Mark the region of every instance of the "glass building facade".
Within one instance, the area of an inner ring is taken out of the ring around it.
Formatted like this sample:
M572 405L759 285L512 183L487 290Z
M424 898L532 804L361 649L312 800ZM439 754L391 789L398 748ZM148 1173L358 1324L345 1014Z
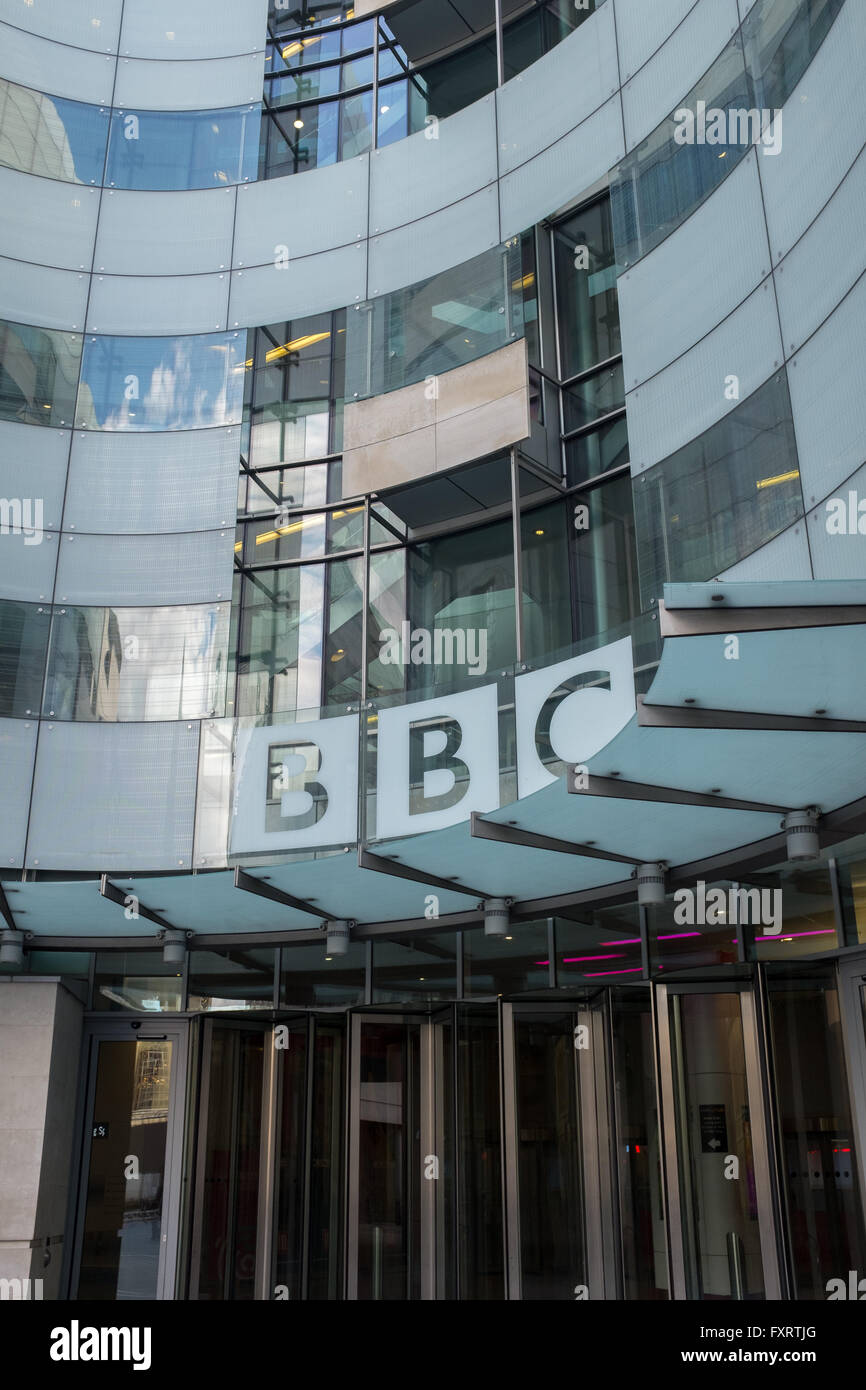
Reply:
M866 915L863 680L866 561L857 490L866 418L853 367L865 351L856 215L864 173L857 50L866 33L858 0L730 0L733 28L712 18L713 0L661 5L656 33L622 0L453 3L401 0L377 8L232 0L163 19L142 0L125 0L112 21L0 19L0 421L0 1035L11 1061L0 1127L0 1280L42 1279L59 1300L819 1302L866 1261ZM4 1190L25 1130L38 1183L14 1205ZM683 140L683 112L710 127L714 138Z

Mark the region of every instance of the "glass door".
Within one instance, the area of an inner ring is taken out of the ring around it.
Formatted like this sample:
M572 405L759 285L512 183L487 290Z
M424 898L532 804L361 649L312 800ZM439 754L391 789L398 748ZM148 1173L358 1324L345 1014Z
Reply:
M422 1263L428 1250L422 1251L422 1190L424 1158L435 1152L422 1142L422 1114L426 1122L428 1106L422 1102L422 1076L427 1072L426 1055L422 1066L422 1030L429 1048L429 1024L423 1020L384 1015L376 1016L354 1015L353 1022L350 1106L350 1154L348 1294L349 1299L398 1301L418 1299L422 1296ZM425 1247L429 1241L429 1231L425 1231Z
M258 1265L260 1180L263 1157L264 1079L269 1060L271 1029L262 1024L237 1024L207 1019L204 1024L195 1201L190 1268L190 1298L194 1300L253 1300L256 1296L256 1274Z
M602 1233L599 1218L601 1203L598 1182L607 1171L598 1151L586 1155L581 1139L585 1129L594 1143L599 1136L597 1121L602 1120L602 1136L607 1130L603 1115L596 1114L593 1067L595 1023L586 1010L528 1005L503 1005L503 1055L508 1251L508 1298L526 1300L582 1300L604 1296ZM598 1196L591 1216L583 1195L588 1184Z
M186 1025L160 1023L120 1023L94 1024L90 1037L84 1149L72 1274L72 1299L99 1301L173 1299L183 1127Z
M757 1030L753 997L749 989L657 986L661 1076L665 1116L665 1143L675 1297L701 1300L755 1300L781 1297Z

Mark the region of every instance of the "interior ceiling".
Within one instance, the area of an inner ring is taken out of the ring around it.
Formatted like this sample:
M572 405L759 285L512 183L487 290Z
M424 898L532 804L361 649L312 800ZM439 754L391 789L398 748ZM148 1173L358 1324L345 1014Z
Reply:
M494 23L494 0L412 0L408 4L387 10L385 16L387 23L413 63L418 63L469 39L474 35L490 28ZM503 19L528 7L525 0L502 0Z

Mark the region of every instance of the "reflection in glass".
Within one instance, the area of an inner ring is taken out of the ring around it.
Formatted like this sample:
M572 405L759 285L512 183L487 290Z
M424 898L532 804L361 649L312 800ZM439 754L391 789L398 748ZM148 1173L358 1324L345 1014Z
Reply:
M675 901L670 895L663 905L653 905L647 908L650 961L653 972L662 969L666 972L709 965L731 965L737 962L739 940L744 930L729 917L729 908L734 908L730 892L737 886L726 880L704 883L704 894L719 888L725 895L725 903L713 896L701 909L698 883L689 886L693 893L692 899ZM737 899L737 917L741 913ZM706 920L687 920L702 917Z
M342 395L341 355L345 311L272 324L255 330L250 338L246 377L247 400L250 407L251 430L250 463L256 469L324 456L329 452L328 420L334 356L334 393Z
M610 200L606 197L585 207L565 222L558 224L553 232L562 376L566 379L620 353L621 344L616 282L617 269L611 222Z
M408 618L414 628L432 633L459 630L464 634L464 648L441 641L437 655L436 642L432 641L432 662L405 665L407 685L412 690L432 684L471 679L469 672L475 670L474 680L496 668L503 669L516 660L514 605L515 601L512 530L509 520L414 545L407 553Z
M0 717L23 717L39 709L49 632L50 616L37 605L0 600Z
M528 660L538 660L571 642L573 635L566 527L566 510L560 501L549 506L522 513L521 520L523 633L523 657Z
M457 1030L457 1169L458 1173L457 1256L458 1289L460 1301L497 1300L504 1296L504 1267L501 1154L499 1028L495 1007L459 1007Z
M566 480L569 485L578 485L609 471L629 463L629 446L626 417L623 415L601 425L596 429L565 442Z
M586 639L626 623L640 611L631 477L623 476L572 498L573 504L585 507L589 513L575 514L575 527L572 536L575 594L574 604L579 638Z
M459 944L458 934L451 932L425 937L421 940L399 941L376 940L373 945L373 1003L455 999L457 990L457 951Z
M305 1155L308 1138L306 1134L306 1100L308 1029L307 1019L285 1022L284 1045L275 1054L278 1059L278 1130L274 1185L274 1216L275 1224L273 1284L281 1287L290 1301L302 1297Z
M75 421L80 427L113 430L154 430L187 429L236 424L241 420L244 389L246 332L175 337L86 337Z
M0 419L42 425L71 425L75 406L75 396L83 342L79 335L0 320Z
M224 715L226 685L230 606L223 603L188 607L110 609L74 607L54 611L43 712L57 719L106 721L123 720L141 721L198 718Z
M863 1272L866 1256L855 1146L846 1079L845 1053L834 967L815 963L805 967L766 967L778 1121L783 1151L784 1195L796 1299L826 1300L830 1278L840 1278L847 1283L849 1269Z
M358 1293L359 1300L398 1301L417 1299L420 1295L420 1190L422 1158L419 1148L420 1064L420 1026L413 1023L365 1022L362 1026L359 1064Z
M112 114L105 182L112 187L145 190L180 190L225 186L255 179L257 170L260 118L260 106L245 106L218 110L173 112L115 110Z
M650 995L646 990L620 988L612 991L612 1066L616 1128L623 1289L625 1300L657 1300L669 1297L666 1233L662 1200L662 1176L657 1107L653 1069L654 1049Z
M314 1031L312 1116L311 1121L311 1161L310 1176L308 1298L334 1301L342 1296L343 1233L344 1091L345 1020L338 1018L316 1018Z
M688 1296L694 1299L761 1299L764 1292L755 1177L740 1000L737 992L672 995L670 1002L679 1134L681 1199L684 1216ZM725 1170L729 1155L739 1159L739 1179L725 1180Z
M699 437L634 479L634 502L643 606L661 597L664 582L702 581L713 578L757 549L803 515L803 501L787 376L784 369Z
M281 958L281 1002L290 1005L319 1005L324 1007L364 1003L366 971L366 942L352 940L345 955L326 958L320 944L305 946L283 946Z
M464 993L468 996L512 995L532 990L543 990L549 988L548 954L549 950L547 920L535 923L517 923L506 937L488 937L480 930L464 931Z
M189 954L189 990L188 1009L192 1011L212 1012L223 1011L245 1011L273 1007L274 993L274 948L245 948L237 947L218 952L213 950L192 950Z
M751 146L744 140L680 144L673 139L677 125L672 116L665 119L611 174L611 197L618 263L623 267L636 262L681 224L734 168ZM696 111L699 99L709 108L774 111L783 107L823 41L842 4L842 0L757 0L732 40L678 107ZM724 136L731 135L730 118Z
M198 1207L200 1260L196 1271L198 1300L253 1300L255 1274L261 1129L264 1033L216 1026L212 1032L207 1079L207 1127L204 1137L203 1184Z
M0 78L0 164L20 171L79 184L102 184L109 125L109 109L41 93Z
M240 617L237 666L237 714L266 714L319 707L321 702L322 622L325 571L323 566L297 566L247 574L243 580L243 605Z
M388 391L444 373L495 350L523 334L523 298L520 238L514 238L510 246L496 247L463 264L370 301L346 313L346 398L362 398Z
M835 908L828 864L823 863L797 865L785 864L778 869L751 875L740 884L744 888L761 890L763 914L760 924L752 914L751 923L745 930L746 940L755 947L750 955L759 960L774 961L812 955L817 952L836 949L845 943L838 940Z
M164 963L162 951L146 951L124 952L97 952L95 961L92 1009L97 1010L129 1010L159 1013L180 1011L183 1007L183 983L182 974L175 965Z
M843 919L846 930L845 945L866 943L866 860L860 851L846 857L838 863L839 884Z
M575 1285L588 1283L583 1238L582 1188L577 1104L578 1098L574 1036L575 1017L571 1012L560 1014L547 1012L534 1016L515 1012L514 1027L518 1177L521 1265L521 1293L524 1300L573 1301Z
M171 1087L173 1042L146 1038L135 1042L100 1040L91 1124L92 1131L77 1300L151 1300L156 1298L160 1257L168 1116ZM130 1153L137 1157L136 1176L127 1176Z
M726 140L731 128L727 121L721 143L676 143L675 132L680 128L670 115L611 172L611 205L617 262L624 269L654 248L702 203L748 152L749 144ZM758 105L753 98L752 85L745 70L740 36L738 32L678 107L695 113L699 99L710 109L749 109Z

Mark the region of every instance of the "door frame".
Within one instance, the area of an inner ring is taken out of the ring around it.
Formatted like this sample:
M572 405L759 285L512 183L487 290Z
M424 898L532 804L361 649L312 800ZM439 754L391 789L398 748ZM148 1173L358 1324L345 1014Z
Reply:
M576 1027L587 1027L589 1047L574 1049L574 1074L585 1268L589 1300L601 1300L616 1296L618 1277L615 1222L618 1205L615 1174L612 1167L612 1128L608 1082L606 996L602 991L596 1003L579 1000L501 1002L500 1007L500 1031L503 1179L506 1300L522 1301L522 1279L515 1036L515 1020L525 1016L568 1015L577 1020Z
M855 1142L860 1201L864 1222L866 1226L866 992L861 996L861 988L866 991L866 949L837 960L838 995L841 1020L843 1053L845 1057L850 1110Z
M345 1270L345 1298L350 1301L358 1301L359 1216L360 1212L360 1080L361 1030L365 1024L389 1022L403 1026L412 1024L420 1027L418 1176L420 1205L420 1297L422 1301L436 1300L437 1294L438 1182L424 1180L422 1166L426 1155L442 1157L437 1146L436 1124L440 1109L437 1099L443 1078L437 1077L436 1064L439 1025L450 1015L450 1005L447 1010L437 1008L424 1013L405 1008L397 1012L359 1008L350 1012L348 1056L348 1141L346 1149Z
M679 1139L677 1124L678 1099L682 1107L682 1082L672 1037L669 1003L672 997L690 994L734 994L739 995L745 1066L765 1302L783 1298L781 1258L768 1123L770 1100L767 1085L769 1075L767 1053L761 1033L754 981L684 982L655 983L655 1015L661 1084L659 1097L670 1256L670 1293L673 1300L688 1300L687 1261L697 1258L691 1249L692 1229L690 1213L683 1211L681 1171L690 1183L690 1170Z
M155 1300L175 1300L183 1168L189 1026L187 1019L155 1013L151 1016L85 1018L83 1043L84 1067L84 1096L82 1114L82 1140L80 1152L69 1281L69 1299L75 1301L79 1283L88 1186L93 1139L92 1131L99 1048L102 1041L170 1040L172 1044L172 1064L167 1121L160 1247Z

